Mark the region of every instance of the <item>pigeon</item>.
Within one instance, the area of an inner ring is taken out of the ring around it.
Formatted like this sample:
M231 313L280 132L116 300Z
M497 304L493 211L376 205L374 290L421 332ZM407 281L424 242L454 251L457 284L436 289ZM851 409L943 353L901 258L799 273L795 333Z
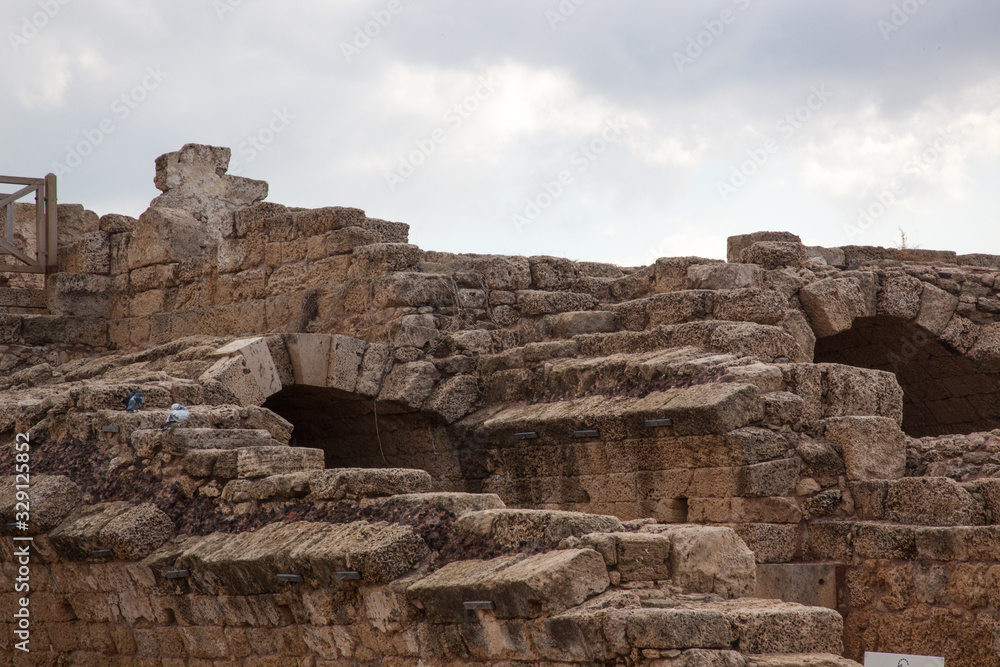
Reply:
M126 411L131 413L142 408L144 404L145 397L141 392L134 390L128 393L123 401L126 407Z
M165 431L178 425L188 419L189 415L188 409L183 405L175 403L171 405L171 412L165 424L162 426L161 431Z

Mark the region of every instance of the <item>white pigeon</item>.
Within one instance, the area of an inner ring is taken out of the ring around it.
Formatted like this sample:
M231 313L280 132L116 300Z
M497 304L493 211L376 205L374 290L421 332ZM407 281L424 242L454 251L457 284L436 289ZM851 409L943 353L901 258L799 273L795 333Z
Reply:
M161 431L165 431L180 424L189 418L189 411L185 406L176 403L171 405L171 412L165 424L162 426Z

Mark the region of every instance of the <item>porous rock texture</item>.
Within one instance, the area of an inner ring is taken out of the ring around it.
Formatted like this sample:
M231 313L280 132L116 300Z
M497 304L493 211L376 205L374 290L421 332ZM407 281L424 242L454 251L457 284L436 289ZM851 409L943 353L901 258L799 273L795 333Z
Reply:
M344 207L302 209L265 202L266 183L227 175L229 149L189 145L157 159L155 184L162 192L137 219L60 205L60 270L41 285L15 282L0 288L0 471L0 518L17 522L18 483L32 502L28 527L8 526L1 572L5 608L14 609L14 536L31 537L31 655L38 664L417 664L851 665L867 651L944 655L951 666L999 665L1000 480L1000 257L854 246L813 248L785 231L730 237L726 262L695 257L661 258L648 267L624 267L545 256L517 257L429 252L408 243L408 227ZM173 402L188 406L191 418L175 429L160 430ZM16 477L17 442L30 442L30 480ZM19 656L11 614L6 614L0 647ZM128 414L121 400L132 389L145 393L144 408Z

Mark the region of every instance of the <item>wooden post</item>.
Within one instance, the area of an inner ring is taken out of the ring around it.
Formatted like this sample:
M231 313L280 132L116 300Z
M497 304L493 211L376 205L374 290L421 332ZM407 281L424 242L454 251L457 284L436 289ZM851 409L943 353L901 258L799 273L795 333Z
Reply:
M46 253L47 257L46 274L58 272L58 223L57 200L57 178L55 174L50 173L45 176L45 203L47 223L46 236Z
M44 271L47 264L46 260L47 256L47 248L44 243L46 230L44 183L42 183L36 191L36 238L36 258L39 270Z

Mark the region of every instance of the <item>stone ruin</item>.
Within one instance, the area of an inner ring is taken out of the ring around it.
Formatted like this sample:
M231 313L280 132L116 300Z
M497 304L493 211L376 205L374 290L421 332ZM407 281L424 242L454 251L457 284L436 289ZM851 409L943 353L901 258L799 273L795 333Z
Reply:
M944 656L949 667L1000 666L1000 256L868 247L808 248L793 234L765 232L729 238L726 261L680 256L633 268L561 258L435 253L407 243L408 226L342 207L302 209L265 202L267 183L228 175L229 149L190 145L156 160L158 196L138 219L61 204L59 269L44 284L10 283L0 289L0 509L4 523L16 520L15 435L29 437L31 518L27 533L8 523L2 541L0 645L8 665L504 665L647 665L661 667L856 667L866 650ZM30 534L30 655L17 649L15 540ZM173 430L159 430L173 402L190 407L191 419ZM130 389L145 393L146 407L128 414L121 400Z

